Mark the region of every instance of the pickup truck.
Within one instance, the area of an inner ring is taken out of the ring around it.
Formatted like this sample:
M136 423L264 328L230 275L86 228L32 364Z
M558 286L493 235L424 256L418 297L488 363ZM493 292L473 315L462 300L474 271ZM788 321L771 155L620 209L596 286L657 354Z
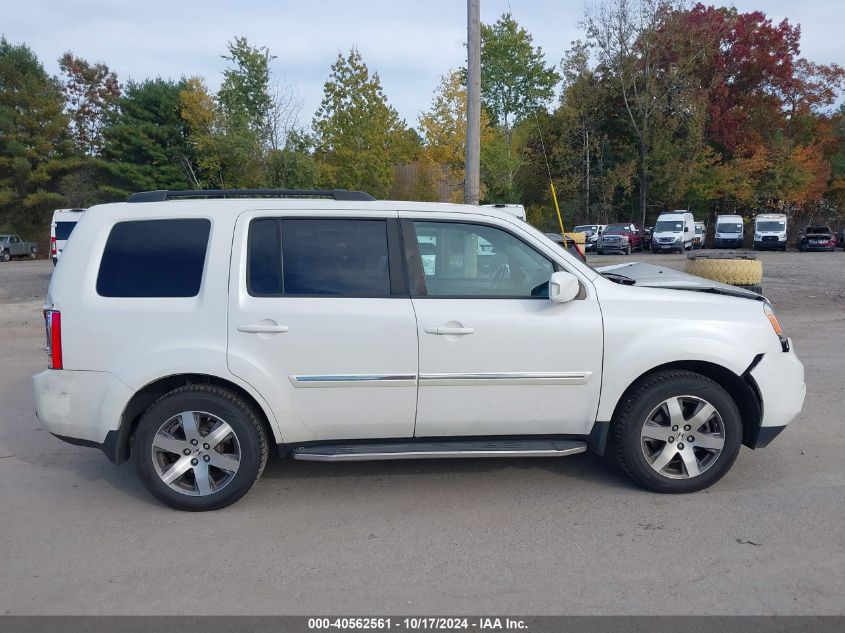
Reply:
M36 259L37 255L37 246L35 242L22 241L18 235L10 234L0 235L0 261L6 262L15 257L27 257L31 259Z

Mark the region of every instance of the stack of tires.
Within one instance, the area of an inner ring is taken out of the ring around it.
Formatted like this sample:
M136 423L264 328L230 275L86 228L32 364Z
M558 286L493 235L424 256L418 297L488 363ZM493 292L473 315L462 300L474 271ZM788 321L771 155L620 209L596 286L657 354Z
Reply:
M715 255L710 254L689 254L685 269L686 273L727 284L738 286L762 294L762 279L763 273L762 264L754 255L742 254Z

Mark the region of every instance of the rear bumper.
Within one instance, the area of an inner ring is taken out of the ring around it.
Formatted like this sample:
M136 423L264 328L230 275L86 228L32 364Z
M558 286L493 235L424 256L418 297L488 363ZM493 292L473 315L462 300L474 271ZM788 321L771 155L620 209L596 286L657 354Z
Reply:
M806 393L806 386L804 380L804 367L794 352L794 348L790 339L789 352L768 352L751 372L751 376L756 384L761 396L763 411L760 434L757 445L762 445L759 440L768 437L766 444L801 412Z
M39 421L46 430L63 440L78 445L98 447L105 451L116 442L116 433L124 407L132 395L132 390L112 374L105 372L46 369L33 377L36 414Z

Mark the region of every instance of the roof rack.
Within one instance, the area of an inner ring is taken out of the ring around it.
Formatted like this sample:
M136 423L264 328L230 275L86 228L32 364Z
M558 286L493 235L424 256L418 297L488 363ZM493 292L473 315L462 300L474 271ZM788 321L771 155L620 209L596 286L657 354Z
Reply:
M359 191L350 191L342 189L324 190L270 189L210 189L208 190L159 190L134 193L128 197L127 202L131 203L150 202L160 202L168 200L187 198L240 198L247 197L251 198L262 197L287 198L327 198L339 201L371 201L376 200L370 194Z

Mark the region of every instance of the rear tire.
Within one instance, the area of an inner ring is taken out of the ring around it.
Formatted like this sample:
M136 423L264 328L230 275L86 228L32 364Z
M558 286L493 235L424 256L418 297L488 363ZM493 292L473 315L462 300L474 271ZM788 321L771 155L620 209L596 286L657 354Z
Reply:
M149 407L140 420L133 443L134 458L138 475L153 496L173 508L188 511L203 511L221 509L236 502L248 492L263 472L268 456L268 437L256 411L237 395L225 389L204 384L196 384L179 388L161 397Z
M640 485L655 492L676 494L694 492L711 486L726 474L737 457L742 442L742 423L736 404L726 391L714 381L693 372L675 370L657 372L645 377L629 388L618 405L611 424L608 454L624 472Z

